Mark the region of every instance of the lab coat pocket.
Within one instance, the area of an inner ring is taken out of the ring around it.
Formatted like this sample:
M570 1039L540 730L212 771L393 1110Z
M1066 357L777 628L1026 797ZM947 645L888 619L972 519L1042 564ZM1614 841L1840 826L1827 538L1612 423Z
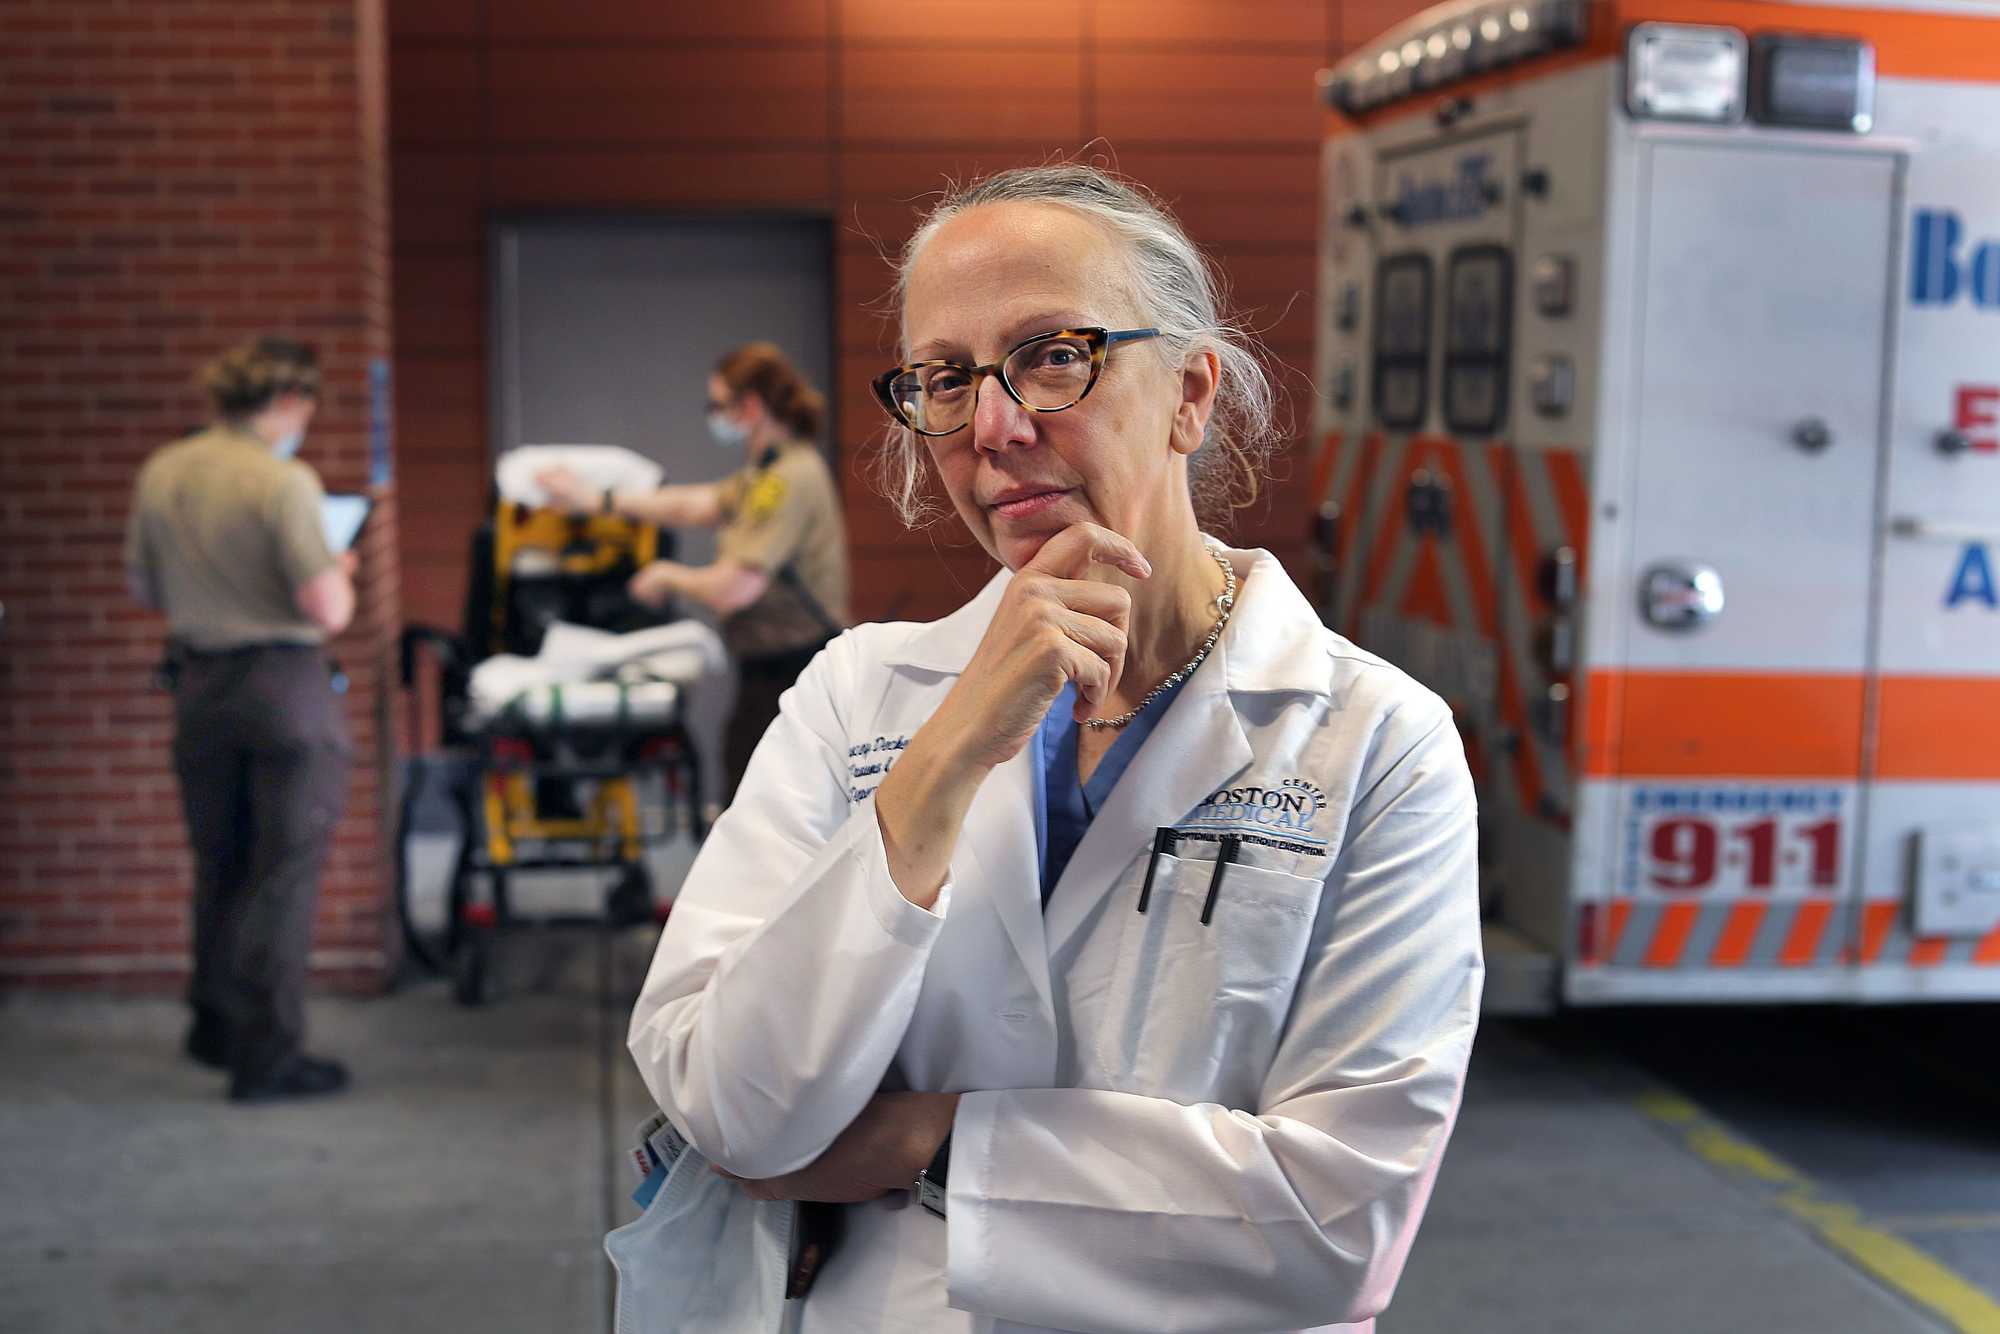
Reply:
M1123 906L1121 933L1096 1044L1097 1058L1110 1088L1189 1103L1215 1100L1234 1107L1250 1107L1272 1059L1293 997L1319 900L1320 880L1234 863L1226 865L1208 923L1200 921L1217 864L1161 853L1145 913Z
M669 1167L668 1176L640 1218L608 1234L604 1245L617 1273L616 1334L777 1334L786 1323L784 1291L787 1244L795 1205L752 1200L737 1184L716 1174L701 1153L683 1145Z

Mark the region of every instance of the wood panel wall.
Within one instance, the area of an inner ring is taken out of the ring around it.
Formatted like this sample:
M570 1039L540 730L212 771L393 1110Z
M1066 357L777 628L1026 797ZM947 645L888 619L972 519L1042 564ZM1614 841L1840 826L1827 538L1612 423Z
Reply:
M557 207L682 214L768 210L832 215L839 225L834 435L854 552L858 616L936 616L960 602L990 567L961 531L905 532L865 479L863 466L880 422L865 383L894 353L871 309L890 281L879 252L905 240L919 205L946 178L1086 151L1165 195L1230 277L1239 309L1269 346L1296 423L1268 501L1240 517L1237 536L1297 557L1306 519L1283 480L1305 468L1295 443L1309 429L1316 158L1320 127L1313 75L1345 49L1420 6L1404 0L1018 0L1004 7L964 0L744 0L726 5L624 0L393 0L391 69L399 464L410 519L404 530L405 605L413 618L455 621L469 533L481 516L487 486L484 222L496 210Z

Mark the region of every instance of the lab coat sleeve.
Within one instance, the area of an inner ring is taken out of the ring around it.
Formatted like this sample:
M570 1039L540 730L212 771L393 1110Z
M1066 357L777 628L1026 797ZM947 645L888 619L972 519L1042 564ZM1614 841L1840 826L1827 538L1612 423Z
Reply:
M1016 1321L1082 1331L1232 1331L1289 1329L1366 1320L1386 1307L1413 1239L1457 1111L1476 1021L1483 970L1477 909L1475 801L1456 729L1435 708L1381 725L1325 894L1288 1023L1254 1111L1087 1089L1029 1089L965 1094L957 1111L949 1176L948 1269L951 1305Z
M753 1179L782 1175L813 1162L874 1096L905 1034L949 899L949 884L928 912L904 899L891 878L872 800L852 801L842 706L857 667L853 631L816 659L782 700L781 711L756 752L735 801L712 830L675 903L629 1025L628 1047L657 1103L698 1151L728 1170Z

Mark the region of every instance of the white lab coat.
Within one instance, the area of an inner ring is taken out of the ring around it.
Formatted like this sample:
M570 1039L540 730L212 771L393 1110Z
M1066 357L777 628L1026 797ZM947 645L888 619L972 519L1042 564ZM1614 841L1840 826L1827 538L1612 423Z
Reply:
M993 772L975 800L934 910L912 906L892 883L871 796L884 764L937 708L974 652L1010 577L1004 571L963 609L935 623L858 626L826 648L793 688L678 897L630 1025L629 1048L659 1105L698 1151L746 1178L772 1177L810 1164L881 1087L963 1092L954 1125L946 1222L894 1195L850 1210L846 1238L792 1319L805 1332L1369 1330L1394 1291L1457 1112L1483 977L1477 909L1474 796L1458 736L1443 702L1398 670L1327 630L1269 552L1229 551L1242 586L1228 631L1158 724L1099 813L1042 911L1029 749ZM1185 840L1160 863L1147 913L1135 911L1157 826L1259 833L1227 871L1210 925L1199 923L1217 845Z

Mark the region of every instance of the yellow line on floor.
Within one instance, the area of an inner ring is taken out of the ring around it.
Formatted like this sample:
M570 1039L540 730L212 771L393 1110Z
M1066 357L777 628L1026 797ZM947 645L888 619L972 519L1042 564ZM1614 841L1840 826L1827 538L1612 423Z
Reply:
M1977 1286L1925 1252L1864 1219L1853 1206L1821 1198L1813 1182L1790 1165L1729 1131L1695 1104L1668 1090L1651 1090L1632 1099L1640 1111L1681 1138L1691 1151L1721 1172L1749 1186L1815 1233L1826 1245L1884 1285L1940 1319L1960 1334L2000 1334L2000 1303Z
M2000 1213L1941 1213L1937 1214L1911 1214L1877 1215L1870 1220L1876 1227L1895 1232L1926 1231L2000 1231Z

